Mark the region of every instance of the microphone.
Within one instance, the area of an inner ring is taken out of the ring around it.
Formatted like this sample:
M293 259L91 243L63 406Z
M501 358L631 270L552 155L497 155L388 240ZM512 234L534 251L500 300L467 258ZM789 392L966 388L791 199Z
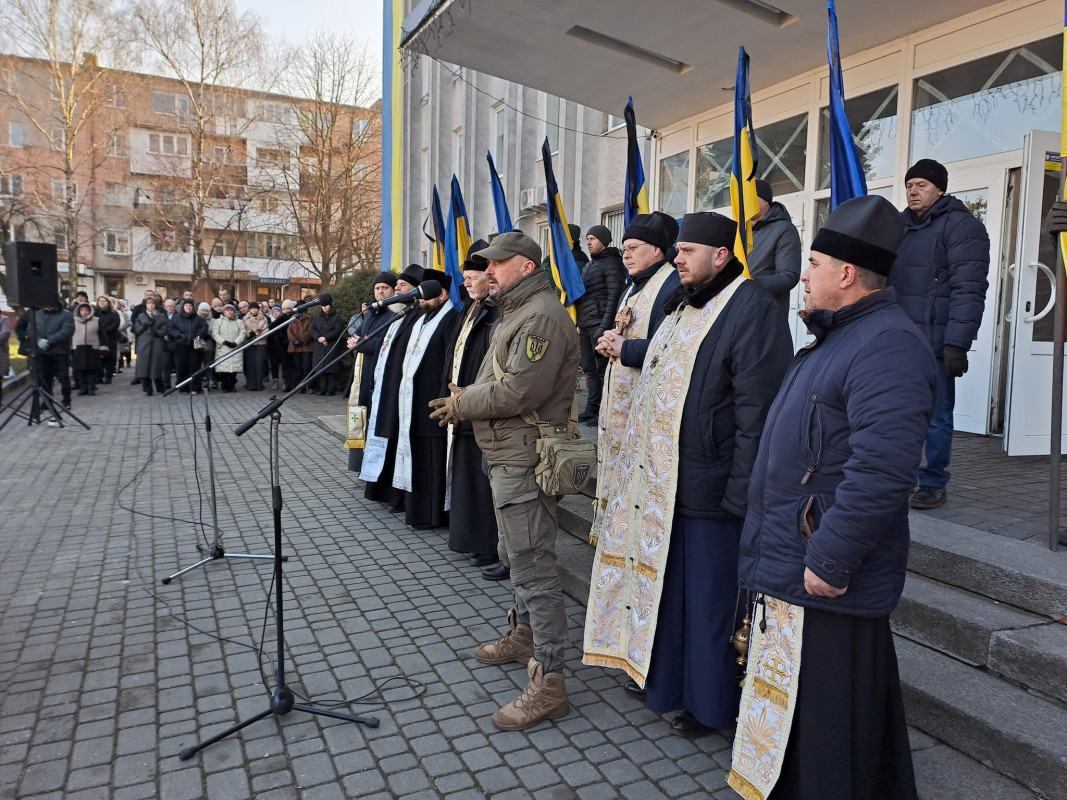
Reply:
M416 288L411 291L368 304L368 311L375 311L395 303L412 303L421 299L434 299L441 295L443 287L438 281L430 279L423 282Z
M289 311L293 313L302 311L318 305L332 305L333 303L332 295L328 293L323 293L316 299L296 306Z

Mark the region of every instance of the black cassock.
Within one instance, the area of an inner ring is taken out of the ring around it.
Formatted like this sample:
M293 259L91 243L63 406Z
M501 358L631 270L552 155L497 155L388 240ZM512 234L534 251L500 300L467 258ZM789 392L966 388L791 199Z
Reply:
M375 434L388 440L384 464L378 480L366 483L365 498L385 503L393 507L403 507L406 493L392 486L399 426L398 396L403 366L403 360L414 324L421 316L421 312L413 310L402 322L390 345L385 364L377 411L372 411L375 415Z
M368 409L368 415L372 413L371 404L374 383L373 378L378 359L384 333L369 339L374 333L387 326L396 318L392 309L386 308L370 311L362 318L362 325L356 330L352 330L351 323L346 335L359 334L361 339L355 350L362 354L362 367L361 378L358 394L358 403ZM361 470L364 450L360 448L351 448L349 452L348 469L357 473Z
M488 478L483 469L483 455L475 440L471 422L465 421L453 428L451 507L449 522L449 548L455 552L493 554L497 552L498 534L493 501ZM465 342L456 384L463 388L474 383L483 359L488 350L494 326L500 313L498 308L484 301L473 309L473 323ZM448 396L448 386L452 379L455 347L467 316L465 312L457 321L446 348L444 373L440 396Z
M429 401L438 398L442 379L446 348L450 339L452 319L442 319L432 334L425 334L424 353L413 378L411 425L409 430L412 466L412 491L405 493L405 523L412 526L435 528L447 525L449 516L444 507L446 484L446 429L430 418ZM446 300L446 306L424 315L428 325L437 314L455 314ZM414 330L408 341L408 347L414 346Z

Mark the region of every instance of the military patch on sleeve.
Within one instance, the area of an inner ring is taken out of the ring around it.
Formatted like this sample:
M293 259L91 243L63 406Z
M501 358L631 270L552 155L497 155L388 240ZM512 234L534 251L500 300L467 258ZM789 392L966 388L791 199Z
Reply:
M547 351L549 344L549 340L545 337L530 335L526 339L525 353L530 362L537 362L544 356Z

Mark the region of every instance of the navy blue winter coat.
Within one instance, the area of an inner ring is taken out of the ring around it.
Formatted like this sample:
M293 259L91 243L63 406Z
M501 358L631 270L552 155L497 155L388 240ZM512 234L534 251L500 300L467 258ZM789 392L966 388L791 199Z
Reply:
M944 195L918 220L910 209L900 212L906 231L888 282L896 291L899 304L926 336L938 358L942 357L943 346L947 344L969 349L981 322L988 283L990 244L985 226L954 196Z
M762 592L794 604L862 617L885 617L895 608L904 585L909 543L909 492L915 485L923 445L933 406L936 366L927 341L897 303L892 288L873 293L837 311L817 310L804 319L817 341L797 353L768 415L749 487L748 511L742 536L739 570L741 588ZM816 597L805 592L803 577L805 566L834 587L848 589L837 598Z

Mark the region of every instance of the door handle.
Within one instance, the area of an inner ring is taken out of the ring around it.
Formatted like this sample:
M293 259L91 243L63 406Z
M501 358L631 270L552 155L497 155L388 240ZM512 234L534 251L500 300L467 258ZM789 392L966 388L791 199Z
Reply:
M1035 261L1028 264L1031 267L1043 272L1049 280L1052 288L1049 299L1044 308L1038 313L1031 315L1027 315L1023 317L1023 322L1029 323L1033 323L1042 319L1054 308L1056 301L1056 277L1052 270L1041 262Z

